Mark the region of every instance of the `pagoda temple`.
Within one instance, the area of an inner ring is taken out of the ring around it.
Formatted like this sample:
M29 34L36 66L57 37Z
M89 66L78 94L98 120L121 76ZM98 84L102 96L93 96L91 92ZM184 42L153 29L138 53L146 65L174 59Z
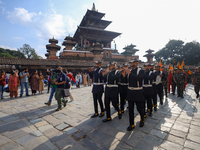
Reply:
M49 39L49 43L50 43L52 44L47 44L46 46L48 54L47 52L45 55L47 58L48 59L58 59L58 56L56 56L57 51L59 51L61 47L55 44L59 43L58 42L58 40L54 39L54 37L51 39Z
M135 55L136 52L140 50L136 49L135 50L136 45L131 45L133 44L129 45L123 48L124 49L126 50L120 54L122 54L126 56L130 56Z
M154 62L153 61L153 57L156 55L153 53L151 53L155 51L150 49L144 52L148 53L142 57L146 57L147 58L147 62L150 63Z
M80 50L85 50L89 51L92 50L92 46L97 43L101 44L102 46L102 48L111 48L111 41L115 38L121 34L121 33L114 32L105 30L105 29L111 22L112 21L102 20L102 17L106 16L105 15L105 13L98 12L95 7L94 2L91 10L87 10L87 11L81 22L76 31L74 35L74 38L77 43L78 43L78 48L79 46Z
M62 50L72 50L73 48L76 44L76 42L75 42L73 37L70 37L70 35L68 36L64 39L65 41L61 44L64 46L66 47Z

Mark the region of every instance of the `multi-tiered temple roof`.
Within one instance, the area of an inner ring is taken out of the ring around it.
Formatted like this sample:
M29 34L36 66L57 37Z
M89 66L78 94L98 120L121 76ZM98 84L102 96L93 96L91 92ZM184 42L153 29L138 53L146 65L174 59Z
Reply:
M106 31L105 28L112 22L110 21L102 20L102 17L105 16L105 13L101 13L97 11L94 4L93 3L93 7L91 10L87 10L87 11L81 22L76 31L74 35L74 38L81 50L85 50L86 47L90 51L93 44L99 42L97 43L103 44L103 47L107 48L111 48L111 41L115 38L121 34L121 33L114 32L110 31Z
M155 54L151 53L155 51L150 49L144 52L148 53L142 57L146 57L147 58L147 62L153 62L153 56L154 58Z
M56 55L57 51L59 51L61 47L55 44L59 43L58 42L58 40L54 39L54 37L51 39L49 39L49 43L50 43L52 44L47 44L46 46L48 54L47 52L45 55L47 58L48 59L58 59L58 57Z
M135 55L136 52L140 50L136 49L135 50L136 45L131 45L133 44L129 45L123 48L124 49L126 50L120 54L123 54L125 56L130 56Z

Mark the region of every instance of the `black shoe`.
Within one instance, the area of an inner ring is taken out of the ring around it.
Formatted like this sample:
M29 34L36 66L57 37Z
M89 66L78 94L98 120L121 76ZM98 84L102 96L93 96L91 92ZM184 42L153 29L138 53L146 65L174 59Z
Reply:
M152 112L149 112L149 116L152 117Z
M160 104L163 105L163 100L160 100Z
M26 96L30 96L28 93Z
M66 105L68 101L69 100L67 100L63 102L63 106L66 107Z
M154 111L157 111L157 107L154 107Z
M133 128L134 130L134 127L136 126L132 125L128 127L127 130L127 131L131 131Z
M46 105L51 106L51 102L46 102L48 103L43 103Z
M19 96L22 97L22 95Z
M139 126L139 127L143 127L144 125L144 121L140 121Z
M95 114L90 117L93 118L99 116L98 112L97 114L96 112Z
M118 118L121 119L122 117L121 109L118 113Z
M107 118L107 119L102 120L102 122L107 122L113 120L111 118Z
M103 117L104 116L104 112L101 112L99 116L99 117Z
M62 108L58 108L54 111L58 111L62 110Z
M196 98L199 98L199 94L197 94Z

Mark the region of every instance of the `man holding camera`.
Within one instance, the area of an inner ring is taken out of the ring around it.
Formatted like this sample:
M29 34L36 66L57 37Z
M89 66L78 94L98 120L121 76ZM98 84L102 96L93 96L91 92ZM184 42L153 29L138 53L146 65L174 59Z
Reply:
M26 92L26 96L30 96L28 93L28 88L29 84L28 79L29 77L28 68L24 68L24 70L20 73L21 83L21 90L20 97L22 97L24 88L25 86Z
M59 66L57 69L58 69L58 73L57 77L54 81L54 83L57 87L55 94L55 99L57 100L58 108L57 107L56 111L62 110L62 102L65 108L67 102L64 100L62 91L64 90L66 81L66 76L62 71L62 67Z

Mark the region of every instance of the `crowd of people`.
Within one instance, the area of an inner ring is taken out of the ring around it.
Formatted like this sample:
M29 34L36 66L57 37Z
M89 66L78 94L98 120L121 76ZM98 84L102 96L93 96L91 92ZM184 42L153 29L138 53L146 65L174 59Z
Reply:
M35 71L34 69L33 74L29 75L28 70L27 68L24 68L22 72L18 73L20 72L17 70L12 70L7 73L3 70L0 71L0 87L1 99L5 99L4 98L3 94L5 89L8 92L10 92L10 98L13 98L14 95L16 99L18 96L18 87L20 87L21 85L20 96L21 97L22 97L25 88L26 94L26 96L30 96L28 91L29 87L29 83L30 84L32 92L32 95L35 95L38 90L41 95L43 90L44 92L44 80L43 82L44 77L40 71L38 75L38 73L36 69ZM8 85L6 89L5 88L6 85Z
M137 59L131 59L129 63L130 64L126 63L122 66L117 67L116 62L111 62L108 66L107 70L101 69L102 61L96 61L96 68L90 68L89 73L90 78L93 80L93 89L92 89L94 105L94 114L90 117L93 118L98 116L103 117L106 110L106 119L101 120L104 122L107 122L112 120L110 112L110 101L118 114L118 118L121 119L124 112L126 101L128 101L129 121L130 124L126 130L130 131L135 127L134 122L134 106L135 104L140 115L141 121L140 119L139 127L144 127L144 120L147 116L151 117L153 115L153 111L157 111L157 103L159 98L160 105L163 105L163 99L168 97L168 93L172 92L174 96L177 92L177 97L184 98L183 93L187 84L188 74L181 68L175 68L173 71L168 69L163 66L146 63L143 68L138 67L139 63ZM200 79L200 66L195 71L192 76L192 82L195 87L195 91L197 95L197 99L199 97ZM99 114L98 107L98 103L99 103L101 110ZM102 100L102 95L104 92L104 103Z

